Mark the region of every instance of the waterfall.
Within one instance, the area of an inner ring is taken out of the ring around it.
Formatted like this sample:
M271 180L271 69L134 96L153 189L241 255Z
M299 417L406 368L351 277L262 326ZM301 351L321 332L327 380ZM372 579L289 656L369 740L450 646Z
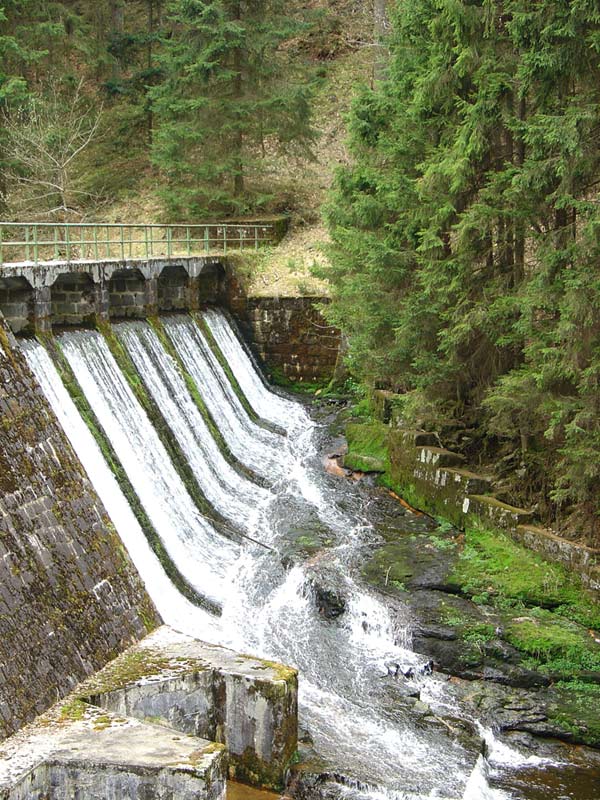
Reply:
M223 457L176 364L148 323L122 323L114 326L138 373L187 460L207 500L226 518L267 544L280 545L291 522L301 527L315 516L331 528L331 543L318 559L284 567L278 554L252 545L240 547L224 537L199 513L146 413L137 400L100 334L82 330L60 336L60 345L92 409L123 466L142 505L177 567L199 592L222 606L219 619L185 601L171 585L93 439L65 390L46 351L36 343L24 342L25 354L110 515L164 620L175 628L204 640L293 665L300 669L300 725L309 731L317 751L339 775L338 794L358 800L502 800L506 795L488 786L489 763L482 756L478 759L438 729L415 726L410 704L387 673L389 662L415 674L401 685L415 690L434 709L455 709L443 681L436 675L419 674L426 660L412 651L410 616L392 619L384 602L361 585L354 563L360 563L360 553L371 527L360 497L344 490L344 509L339 506L337 484L320 469L315 426L301 405L268 391L225 316L212 311L205 317L237 380L256 412L289 433L286 437L267 429L250 418L195 321L182 315L164 319L164 328L231 450L239 460L266 478L273 488L258 487ZM347 603L341 618L332 622L319 614L313 588L314 571L324 564ZM508 757L486 731L486 738L497 754ZM511 766L519 766L519 755L510 750Z
M229 448L239 460L260 475L270 480L284 478L287 472L284 437L262 427L250 420L226 375L198 327L191 318L182 315L164 318L164 327L189 373L193 378L212 417L217 424Z
M239 555L239 547L216 533L209 521L200 514L169 457L149 418L135 397L102 336L96 332L80 331L76 333L65 333L60 338L60 345L90 405L128 476L146 512L169 554L181 572L198 593L221 606L228 591L228 574Z
M137 569L163 620L175 629L184 630L193 635L205 634L212 627L216 631L215 618L186 600L167 577L162 566L152 550L115 477L108 466L97 443L76 408L46 350L37 341L27 340L22 343L22 349L29 364L87 474L93 478L94 487Z
M219 347L226 358L241 388L257 415L262 418L285 428L291 432L304 430L309 422L308 416L300 404L286 399L268 390L223 312L213 309L204 312L203 317L208 325Z
M167 422L173 434L183 451L205 496L214 508L233 523L242 523L248 533L256 533L261 517L261 512L271 499L271 492L250 481L235 470L223 456L198 408L190 394L175 362L162 346L157 334L147 322L136 321L117 324L114 329Z

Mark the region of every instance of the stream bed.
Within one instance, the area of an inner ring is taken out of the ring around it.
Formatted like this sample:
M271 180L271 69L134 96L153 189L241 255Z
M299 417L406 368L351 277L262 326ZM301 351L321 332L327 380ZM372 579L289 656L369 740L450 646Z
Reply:
M168 579L91 434L72 401L50 356L39 343L24 341L23 350L121 536L165 622L176 629L205 640L299 668L300 749L287 791L298 798L343 797L400 800L597 800L600 796L600 752L558 742L539 711L545 687L522 688L502 681L502 675L455 675L444 671L443 629L428 637L439 625L435 577L440 555L428 561L427 540L437 526L429 517L412 514L381 488L328 474L323 467L325 457L340 444L336 408L307 405L268 388L225 315L211 310L203 318L254 414L249 415L197 323L189 316L164 317L163 325L171 345L168 349L146 322L122 322L113 327L146 390L190 467L202 493L220 513L220 524L194 508L191 496L156 433L157 424L128 385L121 366L97 331L72 331L59 338L59 345L172 561L219 616L184 599ZM396 577L373 580L366 569L382 546L408 547L407 558L419 567L409 580L420 582L413 590ZM191 377L230 451L226 465L181 376Z

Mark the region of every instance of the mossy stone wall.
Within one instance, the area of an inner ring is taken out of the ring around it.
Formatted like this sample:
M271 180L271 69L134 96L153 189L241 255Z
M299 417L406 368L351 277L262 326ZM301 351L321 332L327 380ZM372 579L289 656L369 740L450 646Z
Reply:
M26 362L12 342L8 329L0 314L0 738L11 734L70 691L77 682L102 666L158 623L157 613L115 531Z

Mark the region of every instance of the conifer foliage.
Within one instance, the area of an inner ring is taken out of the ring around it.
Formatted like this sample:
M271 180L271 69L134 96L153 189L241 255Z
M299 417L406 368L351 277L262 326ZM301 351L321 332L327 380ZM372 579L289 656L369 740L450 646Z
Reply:
M356 98L350 122L354 163L340 172L327 215L333 238L331 279L335 285L330 317L349 334L351 365L366 383L390 386L403 394L406 419L446 430L470 454L483 451L501 474L519 474L518 483L508 487L514 500L539 503L546 520L582 522L598 536L600 485L600 220L600 12L594 0L468 0L397 0L392 12L391 59L385 79Z
M161 60L163 80L153 91L154 109L158 125L153 154L154 160L170 183L165 196L180 213L192 214L209 210L244 212L249 206L248 178L260 171L268 145L303 147L309 144L312 137L310 122L310 84L305 74L298 74L297 63L288 57L293 38L304 30L303 20L296 18L290 5L282 0L173 0L168 7L170 30L165 39ZM260 207L260 197L253 193L252 208Z

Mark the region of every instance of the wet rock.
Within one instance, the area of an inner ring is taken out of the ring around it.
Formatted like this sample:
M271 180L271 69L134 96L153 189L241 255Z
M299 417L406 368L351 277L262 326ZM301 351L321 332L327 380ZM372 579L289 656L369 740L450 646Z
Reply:
M313 599L318 611L325 619L332 620L336 619L342 615L346 609L345 583L336 566L329 564L325 554L320 554L306 565L306 572L309 580L308 585L309 596Z

